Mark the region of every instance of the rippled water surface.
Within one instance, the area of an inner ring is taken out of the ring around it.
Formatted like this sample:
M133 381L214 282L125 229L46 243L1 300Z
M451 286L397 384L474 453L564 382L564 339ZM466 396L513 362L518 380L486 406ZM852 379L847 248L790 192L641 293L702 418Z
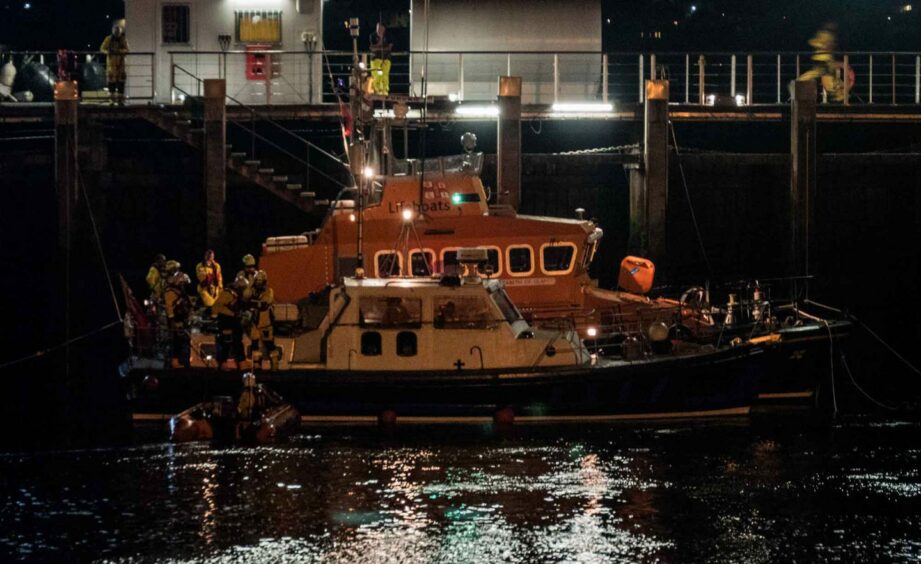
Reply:
M795 418L654 426L595 426L519 427L504 433L485 427L316 428L307 430L285 445L259 448L213 448L205 444L175 446L157 441L128 448L0 455L0 559L227 562L375 562L692 561L754 562L783 560L904 561L921 559L921 423L855 420L828 427Z

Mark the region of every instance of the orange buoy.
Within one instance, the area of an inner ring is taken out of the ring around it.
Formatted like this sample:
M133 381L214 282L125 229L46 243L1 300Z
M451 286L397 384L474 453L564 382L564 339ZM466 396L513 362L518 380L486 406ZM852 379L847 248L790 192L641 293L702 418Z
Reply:
M397 420L397 413L393 410L388 409L379 413L378 418L378 424L381 426L392 426L396 424Z

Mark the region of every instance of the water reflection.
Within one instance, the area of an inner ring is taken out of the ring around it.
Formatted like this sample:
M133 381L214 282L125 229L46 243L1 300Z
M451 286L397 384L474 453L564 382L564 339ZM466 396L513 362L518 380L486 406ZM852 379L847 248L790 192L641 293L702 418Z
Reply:
M905 559L921 557L916 506L921 496L919 424L856 423L812 431L800 425L723 424L651 427L524 428L506 436L479 429L400 429L390 436L373 429L324 429L299 436L288 445L252 449L156 444L113 450L54 452L32 455L0 455L0 558L153 559L224 562L257 561L392 562L681 561L707 554L729 561Z

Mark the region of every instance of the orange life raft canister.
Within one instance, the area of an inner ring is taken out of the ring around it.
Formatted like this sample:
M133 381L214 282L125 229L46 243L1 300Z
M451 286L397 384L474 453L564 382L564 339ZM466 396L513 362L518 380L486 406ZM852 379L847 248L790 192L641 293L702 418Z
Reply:
M643 258L631 256L627 256L621 263L618 281L618 286L626 291L638 294L645 294L650 291L653 285L655 267L652 261Z

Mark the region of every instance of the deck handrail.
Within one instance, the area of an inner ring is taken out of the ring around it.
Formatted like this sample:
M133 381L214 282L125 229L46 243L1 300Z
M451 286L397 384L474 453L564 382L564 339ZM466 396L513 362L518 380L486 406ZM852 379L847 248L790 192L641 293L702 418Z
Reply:
M392 52L391 83L393 92L418 96L423 80L428 80L427 94L448 97L458 101L494 101L498 74L522 75L527 103L596 102L601 104L644 102L646 79L667 78L672 82L671 102L701 105L788 105L788 83L814 67L811 51L707 51L610 51L588 50L555 51L491 50L411 50ZM250 93L271 106L274 97L297 98L308 103L335 104L330 82L346 82L351 73L352 51L270 49L261 51L230 50L222 51L169 50L171 61L191 60L223 75L243 72L238 58L262 54L280 58L279 62L302 83L292 84L283 71L274 76L269 72L263 81L264 90ZM835 94L843 105L896 104L921 104L921 51L862 51L834 51L836 66L827 70L838 74ZM320 68L304 73L305 66L297 62L304 58L320 57ZM371 52L359 52L360 61L367 63Z

